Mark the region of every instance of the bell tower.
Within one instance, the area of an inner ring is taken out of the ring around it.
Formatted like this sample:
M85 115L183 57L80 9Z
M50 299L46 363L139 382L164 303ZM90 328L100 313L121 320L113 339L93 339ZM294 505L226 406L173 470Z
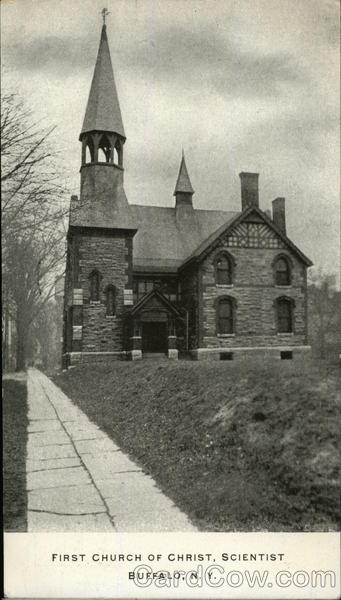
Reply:
M79 139L81 143L81 151L79 219L84 218L93 220L100 213L107 223L109 218L114 227L121 229L129 227L131 223L129 207L123 186L124 172L123 148L126 140L110 54L106 26L103 22L99 47L82 127Z
M82 144L82 166L93 164L102 164L118 166L123 169L123 146L126 140L117 93L109 49L105 22L102 28L100 43L95 67L82 128L79 138Z
M84 119L79 139L81 143L80 196L71 196L64 303L64 363L67 367L80 361L85 362L120 359L125 358L127 350L127 320L132 302L132 261L133 239L137 229L133 221L123 184L124 167L123 147L126 140L114 77L107 36L105 21L102 28L98 52ZM107 12L104 8L102 12L104 22Z

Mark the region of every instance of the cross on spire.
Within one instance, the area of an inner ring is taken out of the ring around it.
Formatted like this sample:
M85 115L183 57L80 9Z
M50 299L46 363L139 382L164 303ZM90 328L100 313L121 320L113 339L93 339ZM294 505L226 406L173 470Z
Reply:
M107 24L106 23L106 17L110 14L111 14L108 10L107 8L103 8L101 12L103 20L103 25Z

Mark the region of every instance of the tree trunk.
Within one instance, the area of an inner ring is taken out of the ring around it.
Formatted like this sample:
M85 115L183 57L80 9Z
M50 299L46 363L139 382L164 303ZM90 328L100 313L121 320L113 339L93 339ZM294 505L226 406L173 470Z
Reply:
M8 338L8 332L9 328L8 321L8 316L6 312L4 311L3 321L2 338L2 367L3 371L7 371L8 367L9 360L8 353L9 349Z
M25 370L26 366L27 337L28 335L28 327L25 327L25 324L18 320L16 324L17 325L16 330L17 339L16 352L16 372L20 371Z

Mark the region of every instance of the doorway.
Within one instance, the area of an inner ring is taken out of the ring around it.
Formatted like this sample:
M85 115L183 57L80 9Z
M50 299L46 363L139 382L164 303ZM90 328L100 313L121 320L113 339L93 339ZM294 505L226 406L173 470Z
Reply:
M168 348L167 341L167 322L147 322L142 324L142 351L145 353L166 353Z

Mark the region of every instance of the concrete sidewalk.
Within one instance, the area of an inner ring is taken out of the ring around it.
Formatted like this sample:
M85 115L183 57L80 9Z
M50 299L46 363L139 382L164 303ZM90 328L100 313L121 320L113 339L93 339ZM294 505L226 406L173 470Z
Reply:
M157 487L153 479L147 475L134 463L95 425L71 401L52 381L35 368L28 371L28 390L29 420L27 456L28 532L58 531L126 532L159 531L197 531L185 515Z

